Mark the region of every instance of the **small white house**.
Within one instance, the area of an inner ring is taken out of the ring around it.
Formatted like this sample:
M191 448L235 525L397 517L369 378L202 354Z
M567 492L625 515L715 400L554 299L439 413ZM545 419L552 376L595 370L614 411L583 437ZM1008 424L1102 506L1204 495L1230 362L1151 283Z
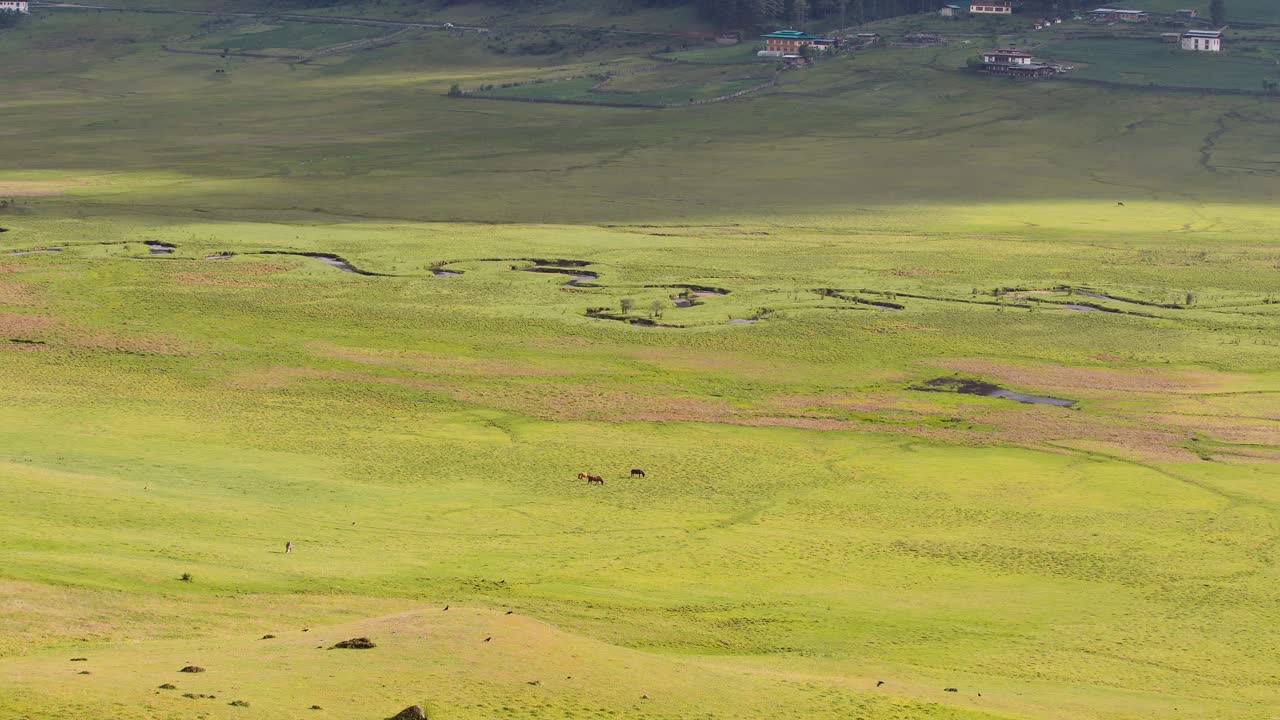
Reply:
M1181 40L1181 49L1186 50L1208 52L1221 52L1222 44L1221 31L1209 31L1193 30L1185 33Z
M976 0L969 5L969 12L972 14L985 14L1008 15L1013 13L1013 4L1012 0Z
M29 14L29 3L25 0L0 0L0 12L16 12L25 14Z

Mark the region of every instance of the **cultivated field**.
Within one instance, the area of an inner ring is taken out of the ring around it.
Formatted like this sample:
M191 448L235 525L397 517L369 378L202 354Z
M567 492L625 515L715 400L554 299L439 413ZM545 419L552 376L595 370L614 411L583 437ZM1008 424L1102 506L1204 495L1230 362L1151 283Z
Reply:
M504 718L1269 719L1280 713L1276 676L1280 517L1280 214L1275 207L1278 105L1268 98L1176 95L974 77L960 71L974 46L868 51L793 73L751 99L668 111L449 99L447 90L642 63L668 40L619 38L588 55L497 53L492 38L432 32L388 48L300 63L163 53L160 43L199 33L204 17L66 11L0 34L0 66L9 69L0 117L0 508L0 718L385 718L414 703L447 720ZM313 51L309 29L267 31ZM994 386L1043 401L1034 405L992 395ZM355 636L373 639L374 649L332 649ZM661 25L661 12L616 22Z
M1051 44L1044 48L1043 54L1052 58L1077 64L1072 76L1138 85L1164 85L1263 91L1265 81L1280 81L1280 68L1273 56L1280 52L1280 43L1247 43L1247 49L1228 40L1228 52L1219 54L1182 51L1179 45L1163 43L1153 38L1136 39L1080 39Z

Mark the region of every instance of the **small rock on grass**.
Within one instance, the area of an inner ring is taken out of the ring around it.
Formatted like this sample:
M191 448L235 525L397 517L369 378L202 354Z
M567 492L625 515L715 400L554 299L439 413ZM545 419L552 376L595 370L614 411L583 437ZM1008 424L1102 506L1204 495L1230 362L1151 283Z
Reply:
M427 715L421 706L417 705L413 705L406 708L387 720L427 720Z
M272 634L266 634L260 639L274 639L276 636Z
M206 671L203 667L191 665L189 665L182 668L179 672L188 673L201 673Z
M241 700L236 700L229 703L230 706L243 707L249 707L249 702Z
M169 690L176 689L175 685L169 683L165 683L157 687L161 689Z
M78 657L74 658L71 658L70 661L73 662L83 662L88 660L88 658L82 657Z

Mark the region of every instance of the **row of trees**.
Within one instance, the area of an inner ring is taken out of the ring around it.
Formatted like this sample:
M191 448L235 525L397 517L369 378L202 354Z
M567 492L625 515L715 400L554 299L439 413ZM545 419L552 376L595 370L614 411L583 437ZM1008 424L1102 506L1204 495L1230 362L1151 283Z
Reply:
M948 0L611 0L620 11L640 8L694 6L702 17L724 28L804 27L809 21L836 22L843 27L879 19L909 14L938 11ZM1087 4L1087 0L1023 0L1024 12L1050 16L1075 12ZM516 10L536 5L540 0L497 0L497 4ZM470 0L437 0L438 4L447 5L464 3ZM1225 0L1212 0L1219 4Z
M723 28L803 27L811 21L836 22L842 27L902 15L936 11L949 0L601 0L613 3L620 11L638 8L695 6L701 16ZM1023 12L1046 16L1064 15L1080 10L1087 4L1087 0L1023 0ZM530 9L542 4L544 0L489 0L494 4L516 11ZM1214 24L1221 27L1226 21L1225 0L1211 0L1210 6ZM321 6L339 3L347 0L267 0L303 6ZM479 0L433 0L437 9Z

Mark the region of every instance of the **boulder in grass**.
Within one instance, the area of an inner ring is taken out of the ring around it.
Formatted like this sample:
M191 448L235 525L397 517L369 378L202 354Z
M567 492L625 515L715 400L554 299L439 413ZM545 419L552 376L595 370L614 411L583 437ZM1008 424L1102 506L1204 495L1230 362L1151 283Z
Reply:
M370 649L376 647L375 643L367 637L360 637L339 642L332 647L339 649Z
M397 714L387 720L427 720L427 715L421 706L417 705L413 705L406 708Z
M161 685L160 684L159 689L171 690L176 689L175 685L169 683L165 683Z

